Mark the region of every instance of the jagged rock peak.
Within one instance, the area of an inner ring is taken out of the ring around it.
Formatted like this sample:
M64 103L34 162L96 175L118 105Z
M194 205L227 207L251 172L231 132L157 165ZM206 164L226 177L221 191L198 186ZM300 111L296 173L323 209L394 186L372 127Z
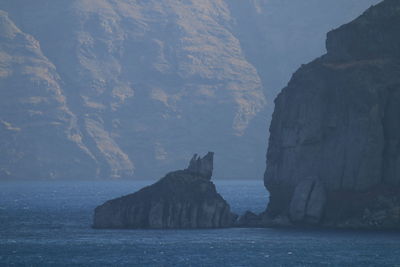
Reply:
M213 162L214 154L213 152L209 152L202 158L197 155L199 154L194 154L194 155L190 161L188 168L186 170L200 175L201 176L209 180L210 180L212 175L213 169Z
M108 201L95 209L93 227L98 228L169 229L221 228L234 226L237 216L231 212L229 205L217 191L215 186L210 180L212 172L213 162L213 153L209 152L204 158L198 158L196 154L191 161L187 169L171 172L154 184L144 188L135 193L119 198Z

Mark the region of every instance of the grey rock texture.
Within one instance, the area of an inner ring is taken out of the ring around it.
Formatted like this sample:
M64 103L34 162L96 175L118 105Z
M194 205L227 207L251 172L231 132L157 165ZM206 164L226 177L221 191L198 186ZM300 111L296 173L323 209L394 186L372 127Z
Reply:
M264 172L265 132L272 110L271 101L299 64L324 52L324 34L330 29L347 21L378 0L295 1L289 0L216 0L161 1L97 0L1 0L0 9L8 12L8 18L21 32L35 40L35 50L41 55L35 59L47 62L52 71L40 73L41 77L53 83L38 82L38 75L6 60L13 57L26 62L32 59L32 53L23 53L18 49L1 49L1 73L12 73L12 79L0 76L2 98L0 106L4 106L0 119L21 130L18 135L15 131L2 131L0 138L5 145L0 161L0 169L4 170L0 178L82 178L159 177L171 168L178 168L184 164L193 150L205 152L205 148L210 148L222 155L215 170L219 177L232 178L257 177ZM39 97L56 89L64 98L62 105L66 108L71 119L65 119L45 102L35 103L42 113L35 113L35 119L47 124L57 121L62 133L55 131L55 127L43 129L46 135L26 129L23 122L32 109L21 102L24 98ZM36 146L18 146L21 134ZM36 164L28 164L24 161L14 160L29 154ZM46 145L47 136L59 136L54 146ZM17 85L21 88L14 96L8 97ZM69 167L62 171L62 166L66 161ZM13 46L22 41L14 39ZM7 23L2 23L0 27L7 28ZM52 155L43 157L43 152Z
M191 160L188 167L185 171L191 172L204 177L206 179L210 180L212 176L213 170L213 164L214 154L213 152L209 152L206 156L202 158L195 154Z
M270 217L289 216L293 223L320 224L332 226L345 226L370 227L370 223L361 218L378 217L382 219L380 228L388 225L400 227L400 222L392 216L377 216L382 212L389 213L400 205L397 195L400 188L400 131L399 123L400 111L400 36L400 2L395 0L386 0L368 10L356 20L329 33L327 40L327 54L300 68L293 76L288 85L278 96L270 130L270 136L265 177L265 184L270 193L270 202L267 210ZM391 198L390 204L383 207L379 203L378 198ZM309 177L315 177L314 183ZM367 209L368 216L364 216Z
M303 222L308 223L315 224L319 223L322 218L323 212L326 202L326 193L323 184L319 181L312 178L301 181L298 183L293 193L289 208L289 217L293 222L297 223L301 223Z
M136 193L112 200L108 201L95 209L93 227L96 228L168 229L220 228L233 226L237 216L230 211L230 206L217 192L215 186L210 180L208 173L212 175L213 157L213 153L209 152L204 158L197 158L196 154L186 170L171 172L154 184L142 189ZM194 162L196 166L201 166L201 168L192 169Z
M23 32L13 23L5 12L0 11L0 135L0 149L2 153L0 160L0 178L21 178L28 179L33 177L66 178L96 174L96 160L84 143L82 134L78 126L77 117L72 113L67 104L67 99L62 90L60 77L57 73L56 68L43 54L39 42L32 36Z

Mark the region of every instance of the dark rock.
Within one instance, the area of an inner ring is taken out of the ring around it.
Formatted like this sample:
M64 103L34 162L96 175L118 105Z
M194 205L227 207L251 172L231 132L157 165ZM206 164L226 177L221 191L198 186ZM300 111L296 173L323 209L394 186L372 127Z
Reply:
M289 210L289 215L290 219L294 222L301 223L310 223L314 224L319 222L321 219L323 214L323 210L326 202L326 195L324 187L322 183L315 179L311 178L300 182L296 187L291 200Z
M326 204L326 191L324 187L323 183L317 180L318 181L314 181L314 182L310 197L307 204L305 214L305 222L312 224L316 224L320 222L323 216L324 209Z
M204 158L197 158L196 154L191 161L187 169L171 172L154 184L144 188L137 192L123 197L108 201L95 209L93 228L117 228L172 229L220 228L233 226L237 216L230 211L230 207L226 201L217 193L215 186L210 180L212 174L213 162L213 153L209 152Z
M213 169L213 160L214 154L213 152L209 152L204 158L200 158L196 153L192 158L186 171L199 175L205 178L206 179L210 180L212 175Z
M288 216L284 215L272 216L271 217L269 213L265 212L258 214L256 214L250 211L246 211L245 215L240 216L238 220L235 222L235 226L238 227L254 228L277 227L293 227L294 225Z
M313 185L313 181L309 180L304 180L306 181L301 181L297 186L293 194L292 199L290 203L289 212L290 219L295 222L301 222L304 220L307 209L307 205L309 201Z
M400 204L397 195L400 189L400 41L400 2L396 0L386 0L366 11L363 15L352 22L329 33L327 41L327 54L300 68L293 76L287 87L278 96L270 129L270 136L265 177L265 184L270 193L270 201L266 212L272 217L288 216L294 224L320 224L331 227L380 228L400 228L400 221L395 213ZM319 177L315 181L308 177ZM382 202L383 198L392 200Z
M253 227L262 226L262 216L260 215L258 215L250 211L246 211L244 215L240 216L235 225L239 227Z

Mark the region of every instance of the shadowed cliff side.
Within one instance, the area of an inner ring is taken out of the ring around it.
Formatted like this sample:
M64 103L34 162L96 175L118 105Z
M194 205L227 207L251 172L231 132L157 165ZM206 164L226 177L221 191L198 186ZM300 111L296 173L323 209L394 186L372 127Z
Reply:
M400 228L400 218L400 79L400 2L395 0L386 0L368 10L356 20L329 33L327 40L327 54L309 64L302 66L293 76L288 85L278 96L270 130L270 136L265 177L265 184L270 193L270 201L266 212L271 219L293 224L313 225L320 224L324 226L358 228Z
M213 153L209 152L204 158L198 158L196 154L192 159L187 169L171 172L154 184L144 188L133 194L112 200L108 201L95 209L93 228L117 228L172 229L218 228L232 226L237 216L230 211L230 207L227 203L217 192L215 186L210 180L212 175L213 165Z

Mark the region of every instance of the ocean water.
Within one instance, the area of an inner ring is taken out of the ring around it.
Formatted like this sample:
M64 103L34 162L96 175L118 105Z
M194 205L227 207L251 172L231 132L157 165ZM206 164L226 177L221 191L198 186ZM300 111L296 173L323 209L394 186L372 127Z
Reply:
M207 230L94 230L90 228L94 208L109 199L133 192L149 183L142 181L122 182L0 182L0 266L400 266L400 234L393 232L371 232L271 229L229 229ZM261 181L217 181L216 184L219 191L231 205L234 212L241 213L248 209L258 212L264 210L268 196Z

